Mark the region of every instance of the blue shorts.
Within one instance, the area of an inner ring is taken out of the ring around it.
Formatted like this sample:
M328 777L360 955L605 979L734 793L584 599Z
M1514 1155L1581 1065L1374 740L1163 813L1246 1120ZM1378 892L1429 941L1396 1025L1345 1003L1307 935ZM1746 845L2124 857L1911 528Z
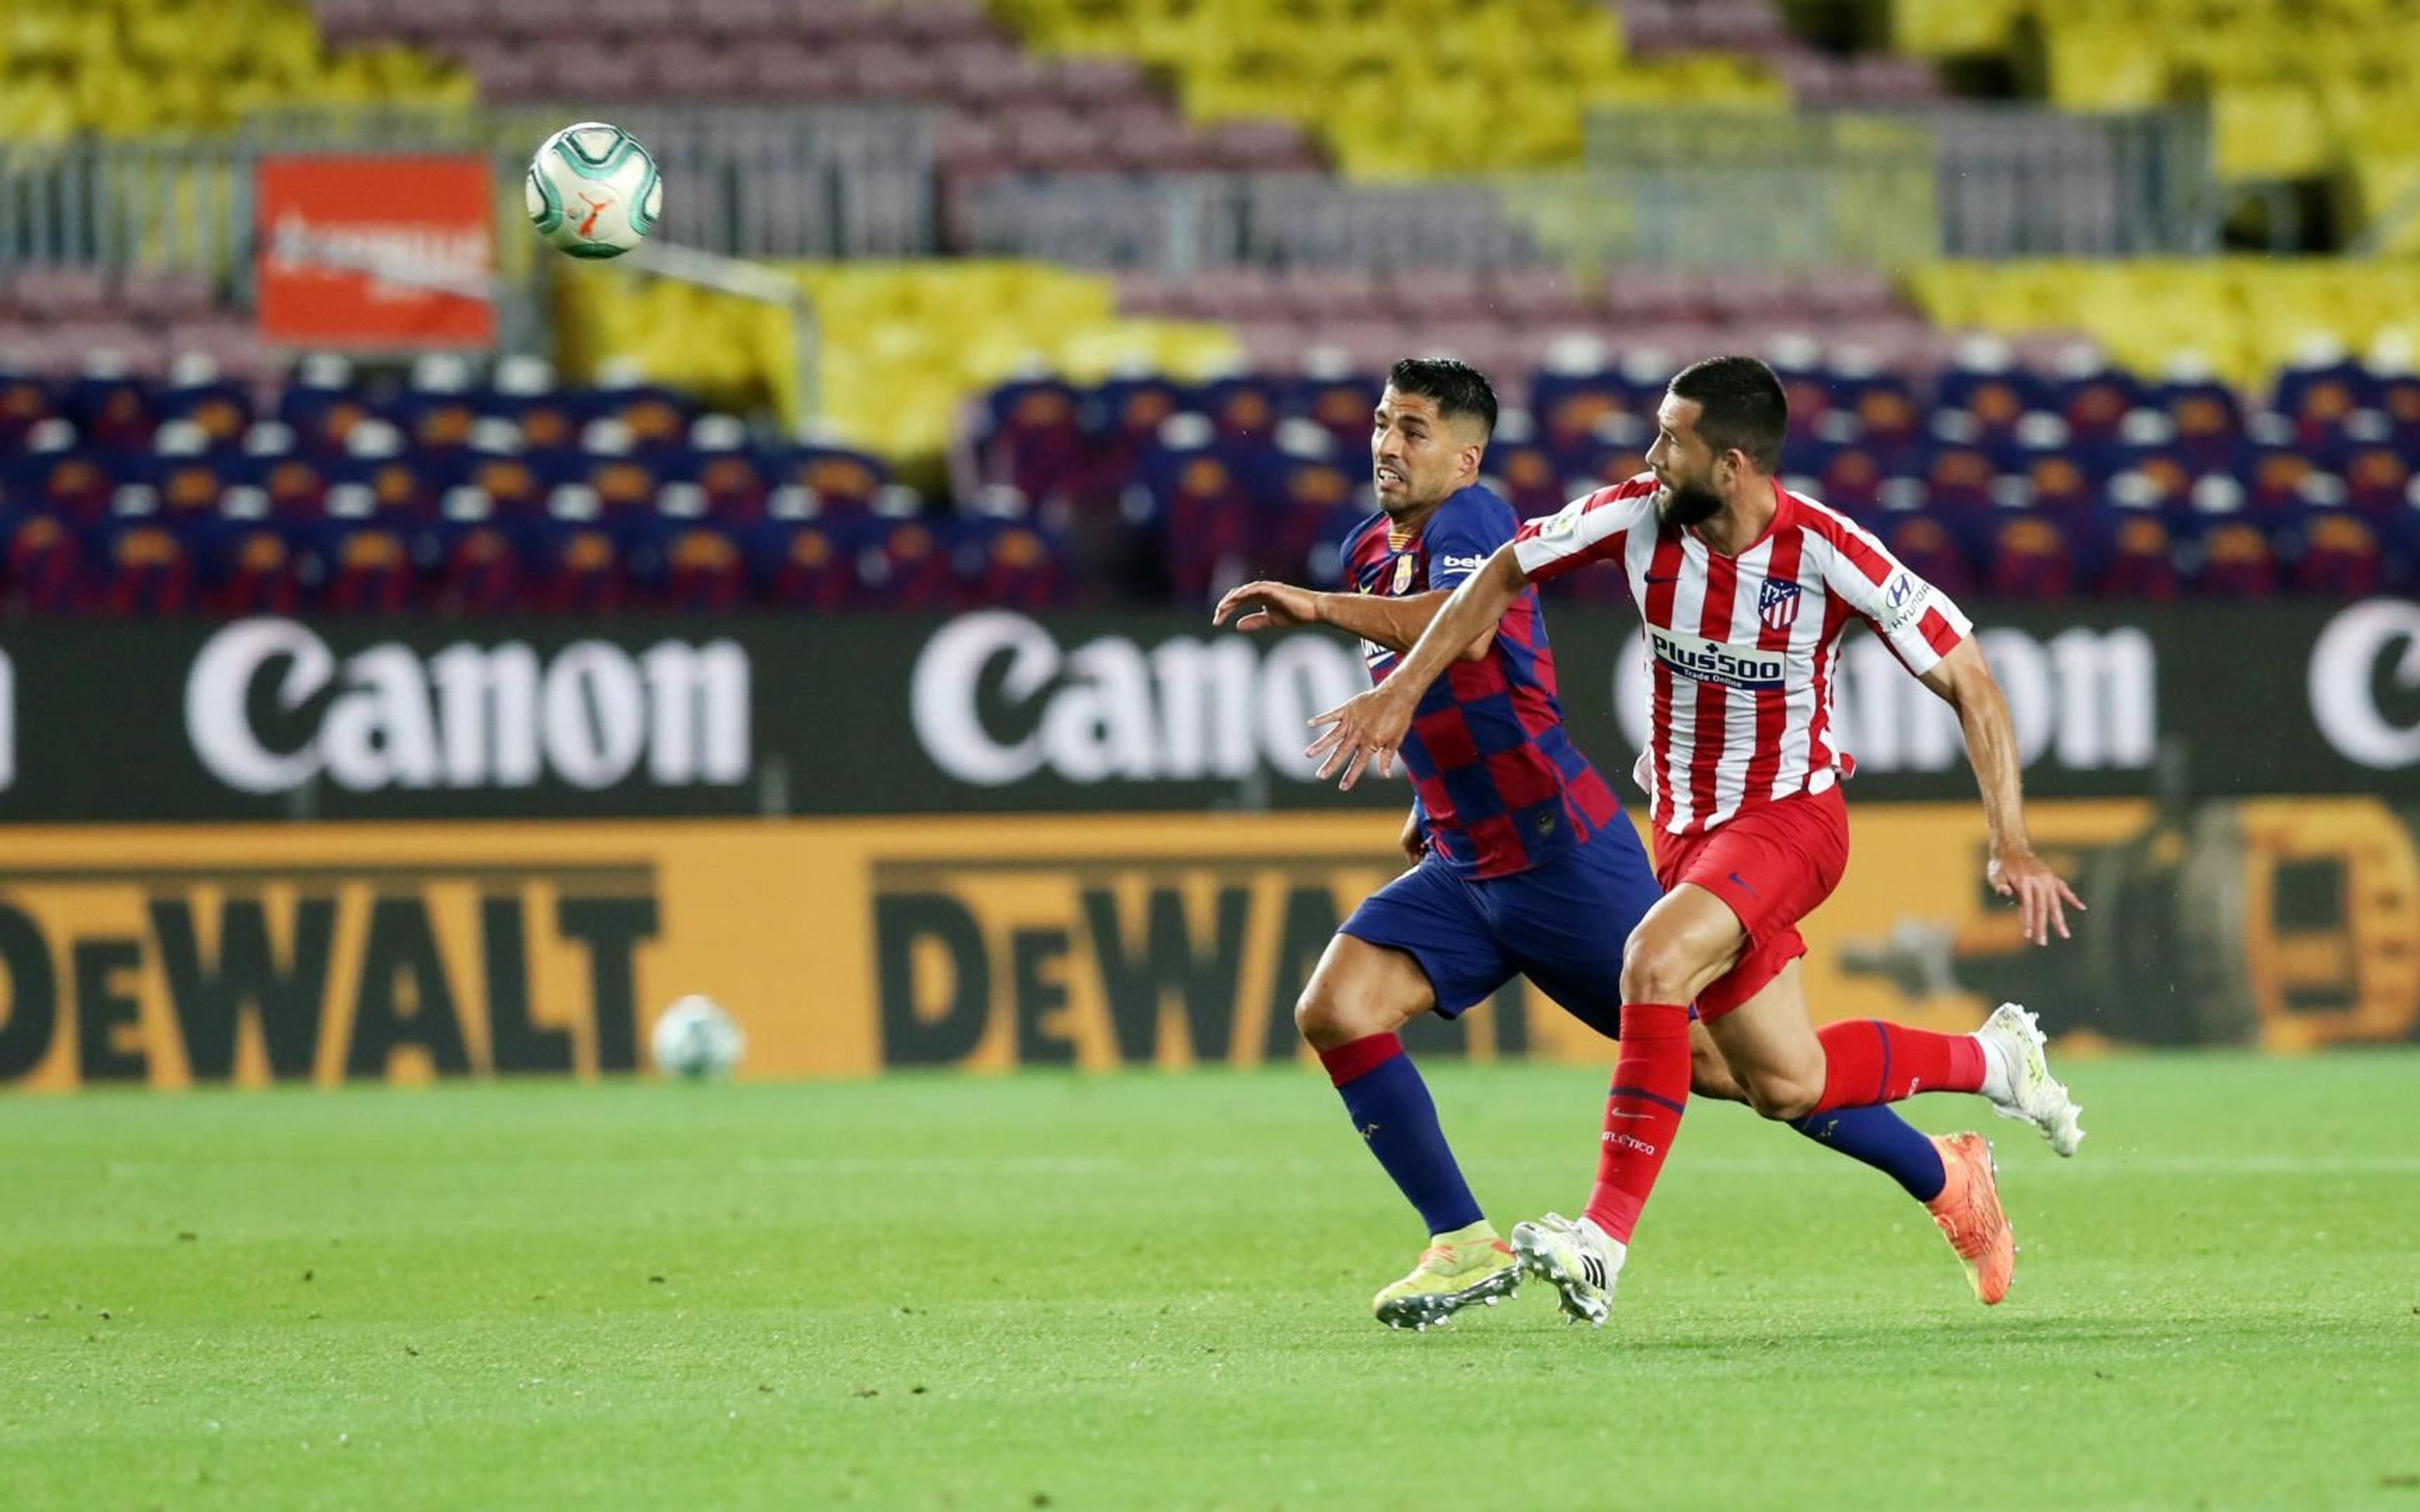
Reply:
M1519 873L1493 879L1465 879L1433 855L1369 897L1341 927L1341 933L1411 955L1424 970L1436 997L1435 1011L1450 1020L1493 994L1515 974L1523 975L1579 1020L1609 1037L1618 1036L1623 949L1634 928L1663 895L1637 838L1626 823L1618 823L1550 862Z

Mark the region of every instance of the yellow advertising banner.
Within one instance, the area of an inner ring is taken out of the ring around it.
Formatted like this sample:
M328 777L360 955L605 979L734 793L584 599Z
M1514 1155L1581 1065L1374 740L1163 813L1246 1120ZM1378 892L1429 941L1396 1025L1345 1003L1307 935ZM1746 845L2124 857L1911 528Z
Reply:
M1364 811L1320 815L18 829L0 871L0 1088L288 1082L638 1071L652 1018L678 996L702 993L727 1006L747 1030L749 1077L863 1075L883 1069L1249 1065L1298 1056L1292 1003L1339 921L1398 870L1392 817ZM1880 1016L1963 1028L2004 996L2029 1002L2054 1028L2148 1043L2257 1042L2273 1048L2410 1037L2420 1021L2420 852L2408 821L2374 799L2212 804L2178 815L2133 801L2042 804L2032 816L2036 841L2092 904L2071 941L2034 949L1981 884L1983 825L1974 805L1852 807L1854 845L1847 880L1810 921L1805 980L1816 1017ZM1429 1053L1607 1060L1612 1048L1518 983L1455 1026L1422 1025L1413 1042Z

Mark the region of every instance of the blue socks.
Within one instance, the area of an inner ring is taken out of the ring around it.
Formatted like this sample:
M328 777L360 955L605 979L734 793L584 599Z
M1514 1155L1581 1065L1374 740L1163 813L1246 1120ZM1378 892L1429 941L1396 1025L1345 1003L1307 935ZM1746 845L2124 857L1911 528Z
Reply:
M1400 1190L1419 1211L1431 1235L1448 1234L1481 1221L1483 1215L1449 1149L1426 1085L1395 1034L1369 1036L1319 1054L1359 1134ZM1936 1189L1943 1179L1935 1158Z
M1887 1174L1920 1202L1931 1202L1946 1185L1946 1171L1939 1151L1930 1139L1884 1104L1820 1112L1791 1122L1790 1126L1815 1141Z

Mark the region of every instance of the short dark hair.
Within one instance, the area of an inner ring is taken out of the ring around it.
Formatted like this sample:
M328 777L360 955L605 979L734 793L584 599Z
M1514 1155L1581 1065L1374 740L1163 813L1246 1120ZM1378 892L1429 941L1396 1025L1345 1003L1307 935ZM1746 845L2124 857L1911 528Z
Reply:
M1787 398L1780 381L1767 364L1752 357L1727 355L1698 362L1673 378L1668 386L1671 395L1701 406L1696 427L1716 453L1736 449L1745 455L1764 474L1778 471L1788 421Z
M1399 393L1427 397L1436 403L1440 417L1450 420L1466 414L1479 418L1484 435L1491 438L1499 413L1497 396L1487 378L1471 365L1452 358L1405 358L1393 364L1388 383Z

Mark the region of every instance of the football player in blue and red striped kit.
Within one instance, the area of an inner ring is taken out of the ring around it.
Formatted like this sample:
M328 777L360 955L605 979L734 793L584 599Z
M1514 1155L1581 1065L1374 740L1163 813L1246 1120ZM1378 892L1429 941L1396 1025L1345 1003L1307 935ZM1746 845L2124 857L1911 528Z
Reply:
M1373 1152L1424 1220L1432 1240L1414 1271L1377 1293L1373 1309L1390 1327L1426 1327L1465 1307L1507 1296L1519 1282L1516 1259L1474 1199L1447 1144L1427 1088L1398 1039L1402 1026L1422 1011L1453 1018L1522 973L1577 1017L1609 1037L1620 1027L1621 951L1632 928L1661 896L1643 851L1610 786L1567 737L1557 695L1553 656L1535 594L1527 594L1473 641L1424 697L1402 749L1416 795L1402 840L1413 867L1361 903L1330 944L1296 1004L1296 1024L1319 1056ZM1476 480L1497 410L1487 378L1461 362L1415 358L1395 364L1373 422L1373 481L1380 509L1347 540L1348 592L1322 593L1276 582L1247 583L1223 597L1213 618L1249 629L1326 623L1360 637L1373 683L1383 681L1455 587L1517 532L1513 509ZM1686 1024L1679 1029L1678 1055L1688 1059Z

